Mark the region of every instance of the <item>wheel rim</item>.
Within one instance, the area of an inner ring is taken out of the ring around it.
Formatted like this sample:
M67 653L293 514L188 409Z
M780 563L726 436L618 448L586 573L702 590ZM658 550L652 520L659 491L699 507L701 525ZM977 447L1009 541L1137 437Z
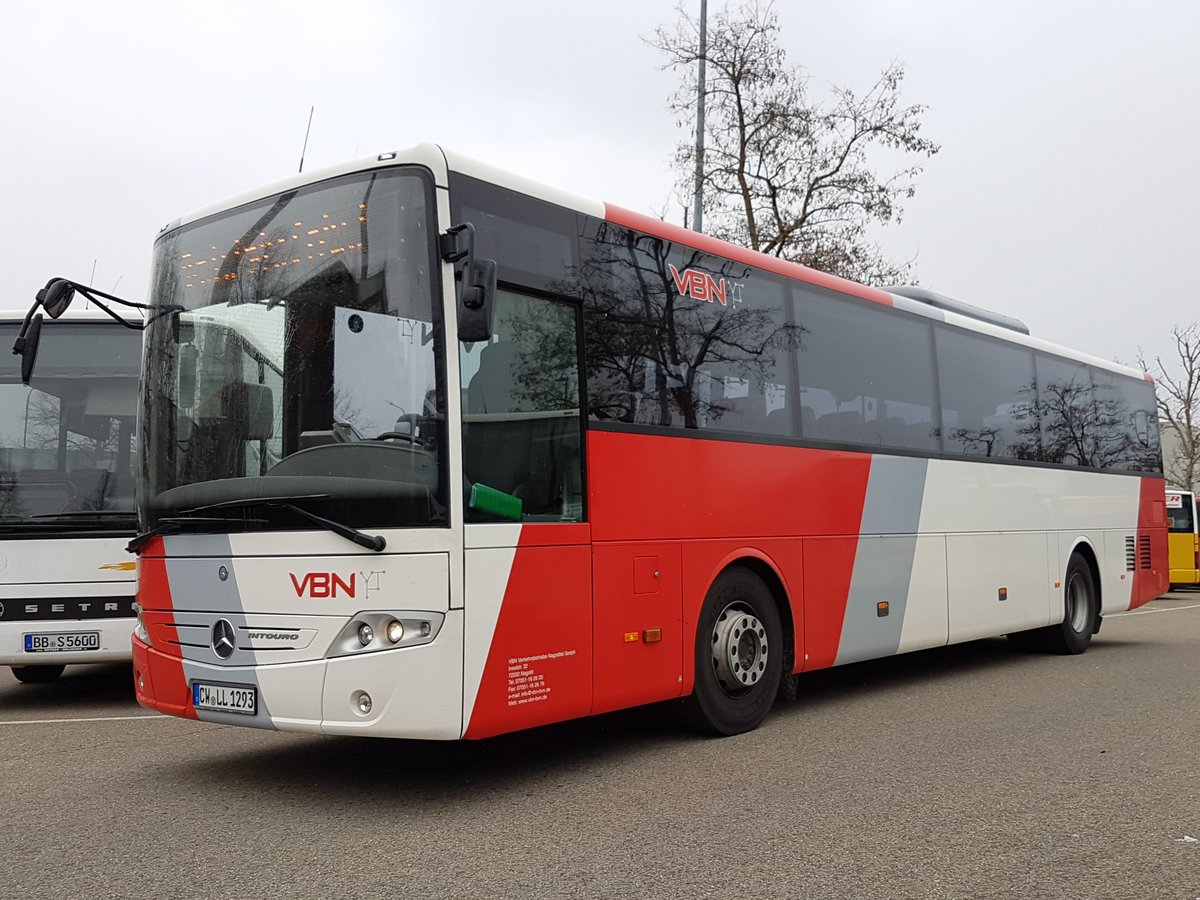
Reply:
M713 628L711 644L711 657L715 675L723 691L730 696L740 695L752 690L766 671L769 651L765 627L745 604L736 602L726 606L717 617Z
M1091 608L1089 587L1079 573L1074 573L1067 584L1066 597L1066 620L1073 631L1080 634L1084 633L1088 626L1088 620Z

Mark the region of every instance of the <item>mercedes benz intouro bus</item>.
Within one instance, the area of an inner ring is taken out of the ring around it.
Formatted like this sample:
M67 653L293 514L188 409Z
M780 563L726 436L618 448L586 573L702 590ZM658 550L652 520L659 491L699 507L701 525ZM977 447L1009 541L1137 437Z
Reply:
M702 728L726 735L756 727L801 672L1000 634L1022 647L1082 653L1107 614L1136 607L1167 589L1166 517L1153 383L1140 372L1032 337L1019 322L918 290L868 288L577 195L571 195L426 145L290 179L171 223L156 241L140 412L138 628L132 644L138 702L165 713L219 723L312 732L450 739L475 738L656 701L676 700Z

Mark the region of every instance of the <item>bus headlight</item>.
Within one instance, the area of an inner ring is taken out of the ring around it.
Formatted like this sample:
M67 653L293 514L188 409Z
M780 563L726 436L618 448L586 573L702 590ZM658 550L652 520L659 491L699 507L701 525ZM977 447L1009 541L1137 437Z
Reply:
M138 603L133 603L133 609L136 615L134 630L134 635L140 640L149 646L151 644L149 634L144 621L142 609Z
M327 659L383 650L402 649L432 643L436 638L445 619L445 613L421 611L361 611L353 616L334 639L326 654Z

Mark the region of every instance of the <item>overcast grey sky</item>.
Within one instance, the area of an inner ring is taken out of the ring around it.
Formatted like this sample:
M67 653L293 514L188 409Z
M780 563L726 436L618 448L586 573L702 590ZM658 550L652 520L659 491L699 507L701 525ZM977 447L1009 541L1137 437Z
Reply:
M7 7L0 37L0 77L5 97L0 162L6 308L24 308L51 274L87 281L96 260L95 286L139 300L146 296L152 240L161 225L197 208L296 172L310 106L316 105L305 170L430 140L573 192L681 221L680 209L666 206L673 180L668 161L680 134L664 104L676 81L644 39L676 17L674 0L514 0L283 2L235 3L43 2ZM776 4L791 60L808 68L814 94L831 82L865 90L891 59L907 65L904 100L929 105L924 133L943 148L926 166L903 222L880 236L893 256L916 256L920 282L934 290L1024 319L1037 336L1133 364L1139 345L1150 355L1171 353L1170 326L1200 318L1192 264L1200 205L1197 46L1200 41L1200 3L1187 0L1032 0L842 0L837 4L782 0Z

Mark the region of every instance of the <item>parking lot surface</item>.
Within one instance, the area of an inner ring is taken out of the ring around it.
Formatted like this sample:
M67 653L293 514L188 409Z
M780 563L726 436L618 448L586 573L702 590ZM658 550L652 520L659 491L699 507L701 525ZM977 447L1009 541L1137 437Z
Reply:
M160 718L133 703L128 666L73 667L54 685L22 685L0 670L0 841L2 897L629 897L1200 898L1200 593L1180 592L1128 614L1108 617L1088 654L1074 658L1014 652L1002 638L825 671L802 677L798 702L779 707L759 731L730 739L701 738L681 729L667 704L474 743L443 744L289 735Z

